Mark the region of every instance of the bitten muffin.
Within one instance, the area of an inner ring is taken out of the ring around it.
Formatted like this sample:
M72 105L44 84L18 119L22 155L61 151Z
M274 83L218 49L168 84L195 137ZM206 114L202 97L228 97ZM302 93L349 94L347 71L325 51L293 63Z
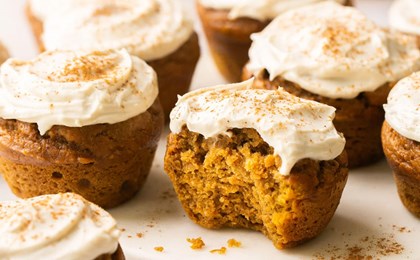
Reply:
M338 205L348 176L347 159L344 150L345 140L333 127L334 108L320 103L304 100L291 95L281 89L275 90L252 89L252 80L241 83L198 90L187 94L180 98L171 115L170 127L172 132L168 138L164 167L172 182L179 199L188 215L195 223L207 228L220 228L224 227L245 228L261 231L272 240L278 249L293 247L318 235L330 221Z
M77 260L81 259L108 260L125 260L124 255L118 241L121 232L117 227L115 219L107 212L96 205L87 201L80 196L73 193L64 193L66 194L45 195L24 200L0 202L0 254L2 259L60 259Z
M103 207L114 207L134 196L145 181L150 169L163 125L163 113L158 98L158 90L155 72L143 61L124 50L119 51L89 52L55 51L45 52L30 62L10 59L1 66L0 96L7 97L0 99L0 171L12 190L17 196L25 198L46 194L64 192L74 192Z
M388 94L395 82L420 68L420 52L416 46L416 38L406 35L385 31L367 18L355 8L342 6L331 2L326 2L294 10L279 16L265 29L260 33L252 35L253 43L250 49L250 61L244 69L244 79L256 75L255 85L264 88L275 89L280 86L293 95L334 106L337 110L334 125L346 138L346 148L350 167L367 165L383 158L380 134L384 116L383 105Z
M405 33L413 35L417 37L417 42L420 49L420 1L416 0L394 0L390 8L389 17L389 22L391 29L393 29Z
M230 82L239 82L241 78L242 69L248 60L248 50L251 45L251 41L250 37L252 33L258 32L265 28L269 23L273 19L278 15L292 9L322 1L334 1L349 5L351 1L347 0L302 0L298 1L294 0L248 0L244 1L226 0L197 0L197 9L207 38L212 55L217 66L222 75Z
M200 55L200 51L197 34L193 30L193 24L186 16L181 3L177 0L129 0L125 1L105 0L29 0L27 13L41 50L101 50L126 48L131 54L139 57L147 62L157 72L160 90L159 97L167 118L177 99L177 94L182 95L188 91Z
M6 61L9 57L9 54L7 50L0 41L0 64L1 64Z
M417 72L399 82L392 90L388 98L388 103L384 106L386 114L385 115L386 120L382 129L382 136L383 148L389 164L393 170L396 183L401 200L407 209L418 217L420 217L420 119L420 72Z

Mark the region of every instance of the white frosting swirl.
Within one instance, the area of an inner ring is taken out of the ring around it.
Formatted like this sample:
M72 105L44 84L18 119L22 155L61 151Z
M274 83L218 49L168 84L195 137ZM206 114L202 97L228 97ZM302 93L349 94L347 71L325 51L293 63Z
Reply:
M41 136L54 125L77 127L105 123L112 124L127 120L144 112L153 104L158 94L157 80L154 70L137 57L131 56L124 50L116 51L96 52L89 53L85 52L57 51L46 52L31 61L21 61L14 59L10 59L2 65L0 79L0 117L7 119L16 119L24 122L37 123Z
M58 14L63 14L69 12L75 8L87 5L92 0L28 0L30 11L37 19L43 22L48 18L46 17L52 16Z
M187 19L181 4L176 0L92 0L80 1L70 4L73 0L59 0L58 2L63 2L63 8L58 8L61 12L48 7L48 15L43 11L36 11L43 8L37 6L44 7L57 0L33 0L35 12L39 12L41 17L45 17L43 24L44 30L42 38L46 50L101 50L126 48L130 53L148 61L164 57L174 52L190 38L193 31L193 22Z
M230 10L229 15L228 14L229 19L234 19L242 17L247 17L262 21L274 19L275 17L284 12L300 7L324 1L334 1L339 3L344 4L346 0L199 0L200 4L205 7L215 9Z
M384 105L385 113L386 111L385 118L388 124L397 132L404 137L420 142L420 72L417 72L408 77L403 79L397 83L391 91L388 97L388 103Z
M288 175L293 167L300 159L309 158L317 160L332 160L341 154L345 145L345 138L337 132L332 122L335 115L335 108L312 101L301 99L290 94L282 89L274 90L252 89L253 79L241 83L202 89L191 92L181 97L170 115L170 128L172 132L179 133L184 125L191 131L201 134L206 138L215 137L220 134L228 135L228 130L235 128L253 128L258 132L264 141L274 148L274 153L283 159L279 174Z
M271 80L279 76L287 80L298 84L305 90L325 97L351 99L366 91L374 91L385 83L396 81L419 69L420 61L420 51L418 50L415 37L399 34L393 34L389 33L367 19L361 12L354 8L342 6L332 2L326 2L290 11L277 17L273 22L260 33L252 35L253 43L249 51L250 61L248 68L253 74L265 69L269 72Z
M416 35L420 35L420 0L395 0L391 6L389 16L389 20L391 28L395 29L402 32Z
M2 259L18 260L31 259L59 259L63 260L94 259L104 254L112 254L117 250L120 231L111 215L99 207L85 200L81 196L70 193L64 194L46 195L23 200L0 202L0 255Z

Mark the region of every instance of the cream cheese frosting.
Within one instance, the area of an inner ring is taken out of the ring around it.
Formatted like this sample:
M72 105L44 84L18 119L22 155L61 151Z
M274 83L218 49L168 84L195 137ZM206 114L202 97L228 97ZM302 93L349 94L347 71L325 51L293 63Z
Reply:
M325 2L293 10L279 16L261 32L251 36L253 42L249 52L250 61L247 68L255 74L265 69L270 73L270 81L279 76L300 86L307 91L329 98L338 98L351 99L366 91L374 91L387 82L394 82L406 76L419 69L420 61L420 52L417 47L416 38L411 36L395 33L390 33L366 18L361 12L354 8L342 6L332 2Z
M391 6L389 16L389 21L391 28L395 29L399 31L407 33L416 35L420 35L420 0L395 0Z
M72 4L72 0L57 0L64 6L58 9L63 11L56 11L50 7L43 11L41 7L58 5L55 0L33 0L34 11L44 18L42 40L46 50L101 50L126 48L130 53L148 61L162 58L174 52L184 44L191 36L193 32L193 22L187 18L180 2L176 0L96 0L76 1Z
M88 52L56 51L45 52L33 60L29 61L22 61L15 59L10 59L2 65L0 79L0 117L7 119L15 119L25 122L37 124L41 136L54 125L77 127L105 123L113 124L124 121L145 112L154 102L158 94L157 81L155 71L143 61L124 50Z
M388 124L397 132L404 137L420 142L420 71L407 77L398 82L391 91L388 97L388 102L384 105L385 113L385 118Z
M334 1L339 3L344 4L346 0L199 0L200 4L205 7L220 10L230 10L228 15L229 19L236 19L242 17L246 17L251 18L262 21L274 19L278 15L289 10L307 5L316 3L324 1Z
M170 128L173 133L179 133L185 125L190 131L202 134L206 139L220 135L229 135L228 130L235 128L253 128L258 132L264 141L274 148L274 153L282 158L282 164L279 172L283 175L288 175L293 167L300 159L309 158L317 160L332 160L341 154L345 145L345 138L337 132L332 122L335 115L335 108L312 101L301 99L292 95L281 89L276 90L252 89L253 79L241 83L207 88L191 92L181 97L170 115Z
M36 259L56 259L67 260L94 259L104 254L112 254L118 249L118 241L121 231L116 227L116 222L109 213L97 206L85 200L81 196L70 193L62 194L46 195L23 200L0 202L0 258L13 260Z

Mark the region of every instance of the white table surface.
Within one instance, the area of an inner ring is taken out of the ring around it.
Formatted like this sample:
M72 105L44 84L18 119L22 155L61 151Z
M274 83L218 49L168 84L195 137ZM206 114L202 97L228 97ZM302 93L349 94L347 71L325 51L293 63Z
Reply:
M320 256L329 259L333 256L342 258L349 257L347 247L360 246L363 250L360 255L383 259L420 259L420 221L408 212L400 202L390 169L384 160L372 166L351 171L339 208L326 230L317 238L294 249L280 251L274 248L271 242L260 233L251 231L226 229L220 230L207 230L196 225L186 217L174 194L170 181L163 171L163 158L167 129L162 138L151 173L143 190L130 202L110 211L117 220L120 227L125 229L120 240L127 259L270 259L315 259ZM36 45L23 12L24 0L0 0L0 39L9 49L13 56L27 59L36 56ZM206 48L205 39L201 36L202 54L193 82L193 88L218 84L224 82L215 68ZM387 9L391 1L383 0L358 0L358 7L381 25L386 26ZM385 237L385 247L394 241L405 248L399 255L382 256L374 244ZM225 255L211 254L210 250L226 246L226 241L233 238L243 243L240 248L228 248ZM201 250L193 251L185 239L201 237L207 245ZM16 199L0 176L0 200ZM197 19L192 0L183 0L192 15ZM153 249L158 246L164 247L164 252L158 252ZM202 36L198 21L195 26ZM369 241L361 242L367 236ZM143 237L137 237L140 232Z

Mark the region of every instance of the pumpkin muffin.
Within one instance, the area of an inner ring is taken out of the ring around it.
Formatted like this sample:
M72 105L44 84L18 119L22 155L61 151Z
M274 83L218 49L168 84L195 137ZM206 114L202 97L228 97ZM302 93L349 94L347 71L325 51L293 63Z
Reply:
M262 30L278 15L292 9L322 1L333 1L348 5L352 2L348 0L303 0L298 1L294 0L261 0L257 1L249 0L244 1L226 0L197 0L197 9L210 47L211 53L218 68L222 75L230 82L238 82L241 78L242 69L248 60L248 51L251 44L251 34Z
M138 191L145 181L150 169L163 125L163 113L157 97L158 90L155 72L143 61L124 50L119 51L89 52L55 51L45 52L30 62L10 59L1 66L0 96L7 97L0 100L0 171L14 193L21 198L26 198L46 194L64 192L74 192L103 207L114 207L133 197Z
M250 61L244 69L244 79L256 75L255 85L262 88L275 89L280 86L293 95L327 104L337 109L334 125L346 138L346 148L350 168L371 164L383 157L380 134L384 115L383 105L388 94L395 82L420 68L420 54L414 37L397 33L389 33L370 21L357 9L330 2L326 2L294 10L279 16L263 31L252 36L253 43L250 49Z
M393 170L396 183L401 200L407 209L418 217L420 217L420 135L419 131L420 127L420 73L417 72L399 82L392 90L388 98L388 103L384 105L385 111L385 121L382 130L382 136L383 148L389 164Z
M9 57L9 54L7 50L4 45L0 42L0 64L1 64L6 61Z
M400 32L416 36L418 45L420 48L420 1L416 0L394 0L390 8L389 17L389 22L391 29L396 30Z
M73 193L46 195L23 200L0 202L0 248L1 259L63 259L74 260L83 259L106 260L125 260L124 255L118 241L121 232L117 227L115 219L107 212L94 204Z
M41 51L48 50L101 50L126 48L132 54L146 61L157 73L160 91L159 95L161 103L167 118L177 99L177 95L182 95L188 91L200 54L199 44L197 35L194 31L192 21L187 18L181 3L177 0L129 0L125 1L105 0L29 0L27 14Z
M170 127L172 132L168 138L164 167L172 182L179 199L188 215L192 220L203 227L215 229L225 227L246 228L262 232L280 249L293 247L318 235L330 221L338 205L348 176L347 159L344 151L345 141L333 126L334 108L323 104L294 97L281 89L275 90L252 89L252 80L232 85L201 89L187 94L180 98L171 115Z

